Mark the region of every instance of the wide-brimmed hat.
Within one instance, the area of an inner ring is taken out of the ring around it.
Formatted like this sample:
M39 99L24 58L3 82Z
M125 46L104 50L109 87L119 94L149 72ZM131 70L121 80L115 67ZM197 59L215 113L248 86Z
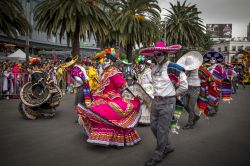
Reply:
M224 60L224 56L220 53L216 51L210 51L206 53L203 55L203 61L206 63L211 61L209 60L213 57L216 58L217 63L222 63Z
M178 64L184 68L186 70L193 70L197 69L201 66L203 62L203 58L201 54L197 51L191 51L187 53L180 58L177 62L177 64Z
M132 63L128 62L128 59L125 59L121 60L122 63L128 65L132 65Z
M144 55L153 56L155 52L169 53L173 53L172 54L177 52L181 49L181 45L177 44L176 45L166 46L164 42L160 41L158 42L156 42L154 47L152 47L141 49L139 53L142 55Z
M67 58L70 60L66 62L65 63L60 65L59 67L65 68L69 67L73 65L78 61L79 57L78 55L76 56L75 56L72 58Z

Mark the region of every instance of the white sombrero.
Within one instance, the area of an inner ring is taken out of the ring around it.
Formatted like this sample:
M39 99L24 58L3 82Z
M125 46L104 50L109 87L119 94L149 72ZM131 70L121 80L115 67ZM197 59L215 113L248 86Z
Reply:
M180 58L177 62L177 64L178 64L184 68L186 70L193 70L197 69L202 65L203 61L203 56L197 51L191 51L187 53Z

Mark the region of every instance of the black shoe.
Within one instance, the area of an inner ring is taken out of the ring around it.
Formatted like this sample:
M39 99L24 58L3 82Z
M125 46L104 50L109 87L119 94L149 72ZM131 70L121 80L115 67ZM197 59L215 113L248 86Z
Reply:
M187 124L183 127L184 131L186 129L192 129L194 125L188 124Z
M172 149L168 149L164 151L164 154L168 154L174 152L175 148L170 148Z
M154 166L161 161L157 161L153 159L151 159L145 163L145 166Z
M164 158L170 153L174 152L175 149L173 148L169 149L165 149L164 154Z
M216 112L212 112L208 114L208 117L212 117L216 115Z
M194 120L193 121L193 125L195 125L200 118L200 116L196 115Z

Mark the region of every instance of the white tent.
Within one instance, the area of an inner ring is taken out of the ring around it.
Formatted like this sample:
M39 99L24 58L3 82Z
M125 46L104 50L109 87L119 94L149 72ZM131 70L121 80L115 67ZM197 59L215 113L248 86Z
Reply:
M18 49L17 51L7 56L8 58L16 60L25 61L26 59L26 55L22 50Z

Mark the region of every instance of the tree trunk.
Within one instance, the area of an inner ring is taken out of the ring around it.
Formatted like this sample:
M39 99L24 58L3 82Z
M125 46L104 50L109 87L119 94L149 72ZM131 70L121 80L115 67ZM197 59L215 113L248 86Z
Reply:
M132 62L132 57L133 45L131 44L127 44L126 47L126 53L128 61L128 62Z
M79 21L77 21L75 31L73 34L72 39L72 52L71 52L73 57L79 55L80 57L80 28Z

